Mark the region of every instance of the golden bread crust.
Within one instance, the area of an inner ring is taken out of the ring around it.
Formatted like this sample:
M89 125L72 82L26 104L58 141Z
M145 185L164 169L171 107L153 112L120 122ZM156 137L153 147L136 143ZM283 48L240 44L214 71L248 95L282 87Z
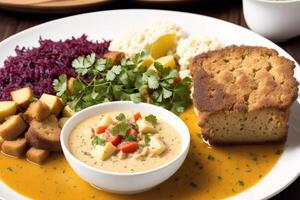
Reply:
M286 58L279 56L275 50L263 47L241 46L232 45L222 49L201 54L195 57L190 68L192 73L194 84L194 90L193 97L196 108L201 112L214 112L222 110L236 110L249 112L265 108L270 108L272 107L284 110L288 108L297 97L298 85L297 81L293 76L294 62Z
M263 47L253 46L239 46L233 45L222 49L207 52L194 57L190 68L193 80L193 102L198 112L199 120L199 124L202 130L203 137L212 144L217 143L235 144L236 143L262 143L267 141L230 141L230 139L225 139L225 141L217 141L212 127L207 124L209 119L212 115L224 112L239 112L244 113L257 112L269 109L274 109L281 113L280 116L280 131L281 137L276 139L283 142L286 138L287 132L288 110L297 97L298 89L298 83L294 77L293 78L295 65L293 61L278 55L276 50Z

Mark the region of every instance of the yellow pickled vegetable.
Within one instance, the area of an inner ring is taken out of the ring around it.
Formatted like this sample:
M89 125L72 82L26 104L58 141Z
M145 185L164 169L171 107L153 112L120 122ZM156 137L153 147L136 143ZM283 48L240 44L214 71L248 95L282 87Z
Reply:
M160 58L154 61L157 62L163 65L163 67L168 67L173 69L176 68L176 63L174 57L170 55L171 56L165 56ZM153 63L150 68L152 69L155 68Z
M139 64L138 66L144 66L149 67L153 64L154 60L151 56L149 56L146 58L140 63Z
M169 51L175 49L176 47L176 34L174 33L170 33L163 35L158 38L150 47L150 55L155 59L157 59L161 57L166 56Z

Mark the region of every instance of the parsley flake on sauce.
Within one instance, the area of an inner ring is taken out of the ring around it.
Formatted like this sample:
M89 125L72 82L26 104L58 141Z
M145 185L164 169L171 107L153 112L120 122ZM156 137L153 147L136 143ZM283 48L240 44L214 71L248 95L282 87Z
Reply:
M126 141L136 141L136 137L132 135L128 135L123 139Z
M151 139L147 133L144 137L144 141L147 146L148 146L151 140Z
M244 186L245 185L244 181L239 180L238 183L240 186Z
M95 145L93 146L97 145L104 146L106 143L107 142L103 139L97 136L95 136L92 141L92 145Z
M211 161L215 160L215 159L212 155L208 155L208 160L212 160Z
M125 117L124 113L120 113L120 114L116 116L116 118L118 121L122 121L126 119L126 115Z
M147 115L145 118L145 120L149 122L153 125L156 125L157 123L157 119L155 115L149 114L151 115Z

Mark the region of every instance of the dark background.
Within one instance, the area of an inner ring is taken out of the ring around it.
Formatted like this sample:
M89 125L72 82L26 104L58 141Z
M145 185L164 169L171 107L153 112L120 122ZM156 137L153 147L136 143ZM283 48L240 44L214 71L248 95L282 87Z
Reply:
M33 26L55 19L71 15L75 13L80 13L90 11L131 8L145 8L160 9L181 11L206 15L225 20L242 26L247 28L243 15L241 1L233 0L222 1L218 0L214 1L191 1L182 1L178 3L148 3L136 1L125 1L119 0L108 4L90 7L62 10L56 10L55 13L64 13L68 12L70 14L43 14L41 10L37 13L32 14L23 12L17 12L2 10L0 8L0 41L16 33ZM275 200L290 199L288 200L300 199L300 178L299 178L282 192L271 199ZM293 56L296 61L300 64L300 36L287 41L277 44ZM281 175L284 176L284 170ZM0 53L5 50L1 49Z

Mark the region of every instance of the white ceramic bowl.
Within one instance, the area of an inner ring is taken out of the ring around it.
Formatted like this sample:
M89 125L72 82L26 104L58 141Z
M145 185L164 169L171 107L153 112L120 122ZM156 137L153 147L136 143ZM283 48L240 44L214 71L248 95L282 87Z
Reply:
M292 38L300 34L300 0L243 0L243 10L246 22L250 29L272 40L277 42L284 41L288 39Z
M143 103L136 104L129 101L119 101L117 102L105 103L93 106L83 110L71 117L62 129L61 138L61 143L64 154L68 162L75 172L83 179L100 189L115 193L126 194L131 194L141 192L149 189L159 184L167 179L177 171L185 159L189 149L190 139L190 135L188 129L182 120L174 114L167 110L154 105ZM68 142L70 134L73 129L78 123L87 118L98 114L113 111L123 111L121 110L140 111L152 114L172 125L177 131L182 141L182 145L180 153L173 159L169 162L157 168L141 172L133 173L120 173L107 171L95 168L80 161L71 154L69 150Z

